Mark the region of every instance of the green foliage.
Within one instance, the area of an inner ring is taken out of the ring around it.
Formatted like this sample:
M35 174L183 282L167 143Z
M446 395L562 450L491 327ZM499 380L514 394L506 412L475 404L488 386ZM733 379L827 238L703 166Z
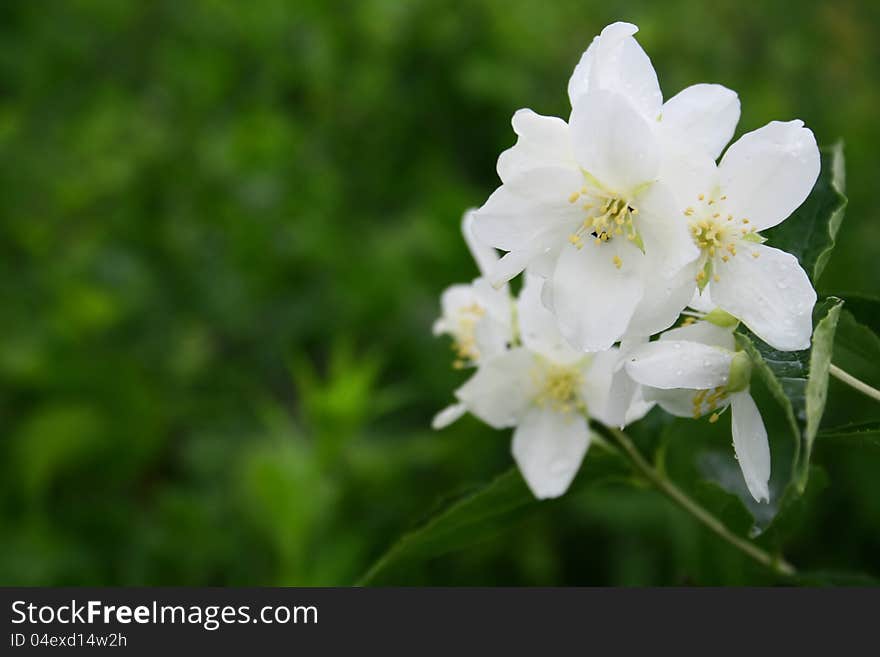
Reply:
M842 314L837 338L834 344L834 362L852 375L875 387L880 386L880 370L877 366L880 361L880 337L868 326L860 322L850 310L848 300Z
M811 349L797 352L781 352L774 349L750 333L737 333L737 342L752 358L757 372L783 411L795 440L795 453L792 469L793 483L801 493L806 488L813 444L824 412L827 395L829 370L836 327L843 302L836 298L830 298L817 305L814 311L814 328Z
M841 447L863 447L867 446L875 448L880 448L880 421L869 421L871 422L856 423L838 427L829 428L822 431L818 434L818 438L824 441L829 441L842 444Z
M453 551L465 549L486 539L526 514L553 503L537 502L516 468L512 468L486 485L454 502L423 525L403 535L370 569L360 580L361 585L373 583L387 571L413 560L430 559ZM602 451L600 447L593 447L569 492L572 496L585 488L627 478L629 470L619 456Z

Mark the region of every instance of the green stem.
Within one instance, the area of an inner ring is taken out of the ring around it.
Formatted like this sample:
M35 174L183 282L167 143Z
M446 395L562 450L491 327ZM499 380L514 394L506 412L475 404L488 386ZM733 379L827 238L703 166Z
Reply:
M839 380L876 401L880 401L880 391L865 383L833 364L830 364L830 374Z
M718 536L754 560L780 575L789 577L796 574L795 568L784 559L775 557L751 542L733 533L719 520L690 497L663 474L645 460L631 440L624 432L610 427L610 431L634 465L656 488Z

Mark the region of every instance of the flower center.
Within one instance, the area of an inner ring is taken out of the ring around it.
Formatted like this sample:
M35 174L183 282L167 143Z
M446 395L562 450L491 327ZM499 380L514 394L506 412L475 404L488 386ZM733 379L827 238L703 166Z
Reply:
M485 309L476 303L460 308L458 312L456 330L453 337L452 347L457 359L453 363L454 369L461 369L478 360L480 355L477 347L475 333L476 325L485 313Z
M574 411L582 412L587 409L580 396L580 390L583 384L583 376L577 367L546 364L532 373L539 391L535 399L536 404L541 407L567 413Z
M698 248L707 251L709 255L714 256L717 249L723 247L724 237L724 226L714 220L709 219L691 223L690 228L693 239Z
M717 197L699 194L697 205L686 208L683 213L686 217L690 218L689 227L694 244L701 250L701 265L695 279L702 289L711 277L717 283L720 279L715 261L717 257L724 264L732 257L736 256L740 241L760 243L764 240L754 229L747 218L736 219L732 214L723 212L727 196L722 195ZM751 255L757 258L760 254L754 250Z
M719 405L722 405L727 398L728 394L727 388L722 386L711 389L700 390L695 393L692 399L692 412L695 419L707 413L713 413L709 421L713 423L718 420L719 414L715 412Z
M638 214L638 209L632 206L625 200L616 195L603 192L592 192L585 187L569 196L569 202L573 204L580 202L586 216L576 230L569 235L568 240L578 250L582 249L586 242L591 240L598 246L613 239L625 235L627 240L635 242L642 249L641 238L634 224L634 219ZM619 270L623 262L616 254L612 260Z

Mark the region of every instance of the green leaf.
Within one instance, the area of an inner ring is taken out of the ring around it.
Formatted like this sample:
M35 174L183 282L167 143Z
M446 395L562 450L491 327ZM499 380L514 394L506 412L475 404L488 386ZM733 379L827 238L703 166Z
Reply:
M844 216L847 200L845 193L845 167L842 141L821 149L821 171L813 189L805 201L788 219L764 233L769 245L795 255L814 283L818 280L834 248L836 236Z
M817 438L820 442L829 441L839 442L858 446L867 446L880 448L880 421L871 421L869 422L856 423L838 427L823 430L818 433Z
M880 334L880 298L867 294L859 292L831 292L824 296L835 296L844 300L846 311L852 314L856 322L865 325L876 334Z
M806 523L808 513L814 506L815 501L828 485L828 478L823 469L812 467L808 485L805 491L799 492L795 487L789 486L778 503L778 510L771 522L764 530L757 540L759 544L776 553L781 553L782 547Z
M868 326L857 320L849 307L849 302L847 299L845 309L842 313L834 346L834 363L850 374L875 387L880 386L880 337Z
M515 466L483 487L460 499L419 527L403 535L385 554L380 557L359 581L358 585L366 585L375 581L379 575L404 563L433 558L462 549L486 539L520 519L543 504L557 503L537 501L527 486ZM577 478L566 495L566 499L579 489L630 476L630 471L620 456L602 450L595 446L588 452Z
M755 503L748 490L731 446L729 421L712 423L705 419L695 421L689 418L676 418L663 432L660 445L657 451L656 464L660 471L722 522L731 531L746 538L757 524L764 524L770 520L766 516L770 511L769 505Z
M755 369L781 407L796 442L793 465L793 482L800 493L804 492L809 476L809 467L812 448L824 411L827 395L829 371L835 334L843 301L832 297L818 304L814 311L814 328L811 349L793 352L782 352L774 349L746 330L737 334L738 344L752 357Z

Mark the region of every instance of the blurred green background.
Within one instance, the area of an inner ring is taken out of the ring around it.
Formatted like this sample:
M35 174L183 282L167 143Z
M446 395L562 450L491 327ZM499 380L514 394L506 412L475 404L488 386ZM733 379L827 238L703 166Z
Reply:
M838 245L819 290L880 290L880 207L873 201L880 173L880 6L875 2L526 2L353 1L72 1L0 3L0 189L2 196L0 347L0 584L349 585L399 536L448 500L510 467L509 432L494 432L468 417L440 434L428 429L431 415L446 404L465 374L451 370L449 346L429 333L443 287L477 275L458 231L462 210L480 204L496 186L495 159L514 139L508 119L519 106L567 117L566 79L594 34L614 19L636 22L667 97L697 81L719 82L737 90L744 106L738 134L775 119L802 118L823 143L845 139L850 205ZM388 573L383 584L760 584L765 576L653 492L610 485L563 497L465 551ZM880 460L876 451L818 447L817 460L830 481L785 549L797 565L880 574ZM826 421L829 426L872 416L870 404L833 382Z

